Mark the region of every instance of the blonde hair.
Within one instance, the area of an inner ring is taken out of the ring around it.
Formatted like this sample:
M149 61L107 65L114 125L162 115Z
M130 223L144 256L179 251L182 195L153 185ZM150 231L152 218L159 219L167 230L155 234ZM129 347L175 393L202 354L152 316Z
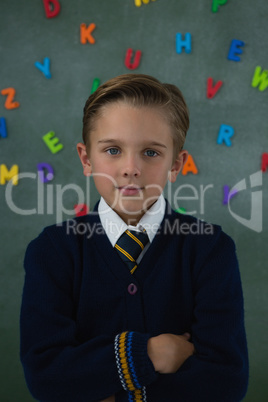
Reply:
M94 129L94 124L101 115L101 111L108 105L112 103L121 101L125 103L138 108L143 106L156 108L164 112L163 115L172 129L174 148L174 156L176 157L178 153L183 147L189 125L189 114L187 106L183 96L180 90L175 85L163 83L151 76L142 74L124 74L111 79L100 86L94 93L90 95L84 107L83 126L83 139L85 146L89 145L90 132Z

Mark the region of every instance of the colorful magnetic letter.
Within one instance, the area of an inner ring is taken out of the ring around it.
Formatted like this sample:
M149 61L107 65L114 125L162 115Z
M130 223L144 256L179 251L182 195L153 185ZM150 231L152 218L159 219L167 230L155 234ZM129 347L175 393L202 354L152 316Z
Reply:
M92 23L87 27L85 23L82 23L80 26L80 41L82 44L86 44L88 41L90 44L94 44L95 43L95 39L91 34L96 27L97 26L93 23Z
M243 47L245 43L244 42L239 40L233 39L231 43L228 56L228 60L232 60L237 62L240 61L240 57L235 54L241 54L244 52L239 48L242 47Z
M138 67L140 63L142 52L139 50L136 51L133 62L131 62L133 54L133 50L130 48L129 48L126 53L125 62L125 66L129 69L133 70L137 68L139 68Z
M186 213L186 209L182 207L179 207L179 208L174 211L180 213L182 214L185 214Z
M19 170L18 165L13 165L10 170L8 170L5 164L1 164L0 167L0 184L3 185L8 181L12 179L12 183L13 185L17 185L18 183L18 178Z
M223 187L224 197L223 201L223 205L227 205L229 200L236 194L239 192L236 190L234 190L230 191L230 189L228 185L224 185Z
M221 87L223 83L223 81L218 81L213 87L213 78L209 77L207 80L207 98L212 99L214 97Z
M44 74L46 78L50 79L51 78L50 67L50 60L47 56L46 58L45 56L43 64L39 63L41 62L35 62L35 66Z
M53 137L55 136L55 132L51 131L42 137L44 141L52 153L54 154L58 152L63 148L63 144L59 143L59 139L57 137Z
M259 66L256 66L254 74L252 81L252 87L259 87L257 88L261 91L264 91L268 86L268 70L261 70L263 69Z
M2 90L1 89L1 94L5 96L6 94L7 96L5 103L5 108L11 110L9 109L14 109L19 107L20 105L20 103L15 101L13 101L16 92L14 88L10 87L11 88L6 88Z
M214 13L218 11L219 5L223 5L227 3L227 0L212 0L212 12L214 12Z
M268 153L263 153L262 155L262 159L261 168L262 172L266 172L266 171L268 167Z
M150 0L134 0L136 6L139 7L142 5L142 1L144 4L148 4ZM156 0L151 0L154 1Z
M7 137L7 132L5 119L6 118L2 117L0 119L0 137L5 138Z
M51 165L47 163L43 162L45 163L39 163L38 162L37 167L39 178L42 181L40 182L46 183L50 181L54 178L54 171ZM45 170L49 171L48 172L46 176L45 175Z
M88 214L89 210L89 207L85 204L76 204L74 207L76 217L83 216L87 214Z
M91 90L91 94L95 92L99 86L100 84L100 80L99 78L95 78L93 81L93 82Z
M191 33L187 33L186 32L184 41L182 38L182 34L181 33L177 33L176 36L176 51L179 55L180 54L182 53L182 49L185 48L185 52L187 53L191 53Z
M46 16L47 18L51 18L55 17L59 14L60 10L60 4L58 0L43 0Z
M183 167L182 171L182 175L186 175L190 172L194 174L197 174L198 172L198 170L194 161L191 155L189 154L186 162Z
M227 146L231 146L232 144L230 140L230 139L234 134L234 128L228 125L222 124L220 127L219 134L218 132L217 144L222 144L223 142L224 141Z

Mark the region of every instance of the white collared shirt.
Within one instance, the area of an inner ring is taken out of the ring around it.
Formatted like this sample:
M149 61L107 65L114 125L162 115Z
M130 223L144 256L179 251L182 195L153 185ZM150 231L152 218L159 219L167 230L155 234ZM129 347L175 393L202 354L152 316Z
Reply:
M101 223L103 226L108 238L114 248L116 243L119 238L127 229L139 231L143 231L144 228L149 236L149 241L138 258L137 261L138 264L147 250L155 235L164 217L165 212L166 202L162 194L161 194L157 201L153 204L149 210L144 214L136 226L128 225L124 222L118 214L107 204L105 200L101 196L100 202L98 207L98 211Z

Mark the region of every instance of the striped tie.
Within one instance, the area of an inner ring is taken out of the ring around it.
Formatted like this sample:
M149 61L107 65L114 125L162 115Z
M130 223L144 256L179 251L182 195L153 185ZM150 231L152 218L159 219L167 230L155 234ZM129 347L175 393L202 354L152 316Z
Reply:
M137 267L136 261L142 251L149 240L146 232L144 228L144 232L140 232L127 230L122 234L115 245L116 250L122 259L127 265L132 275Z

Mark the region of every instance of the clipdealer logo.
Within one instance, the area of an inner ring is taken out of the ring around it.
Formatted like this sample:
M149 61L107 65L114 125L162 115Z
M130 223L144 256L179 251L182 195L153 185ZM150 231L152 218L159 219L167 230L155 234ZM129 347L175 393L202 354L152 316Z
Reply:
M239 223L248 228L258 233L262 232L263 226L263 191L261 190L251 191L251 211L249 219L242 217L232 211L230 205L230 200L234 192L239 192L247 189L246 179L245 178L240 181L230 190L228 198L228 209L230 213ZM257 187L262 186L263 174L261 170L254 173L249 176L250 184L250 189Z
M36 204L36 208L28 209L23 209L14 204L12 193L14 187L11 179L7 185L5 194L8 207L15 213L21 215L32 215L56 214L56 220L57 224L61 223L63 219L63 214L74 216L74 208L68 209L64 207L64 196L66 191L72 191L76 196L78 204L83 204L90 205L91 197L90 190L89 177L86 181L86 194L77 184L73 183L62 186L58 184L48 184L44 185L43 181L39 179L37 174L33 173L20 173L17 179L33 179L37 185ZM227 204L229 212L236 221L249 229L259 233L263 230L263 190L254 188L262 186L263 178L263 172L260 170L249 176L250 189L254 189L251 193L251 203L250 218L247 219L234 212L231 208L230 201L234 193L238 193L248 189L246 179L246 177L233 186L229 192L227 198ZM195 200L199 203L199 211L202 216L205 212L205 193L210 189L214 188L213 184L205 186L201 185L199 189L192 185L188 184L181 184L172 194L171 183L168 182L167 194L166 198L175 205L175 210L179 208L178 201ZM180 195L180 192L186 188L193 192L192 196L185 197ZM115 186L116 184L113 178L108 175L100 174L94 174L97 176L106 176ZM187 211L188 214L195 215L198 211Z

